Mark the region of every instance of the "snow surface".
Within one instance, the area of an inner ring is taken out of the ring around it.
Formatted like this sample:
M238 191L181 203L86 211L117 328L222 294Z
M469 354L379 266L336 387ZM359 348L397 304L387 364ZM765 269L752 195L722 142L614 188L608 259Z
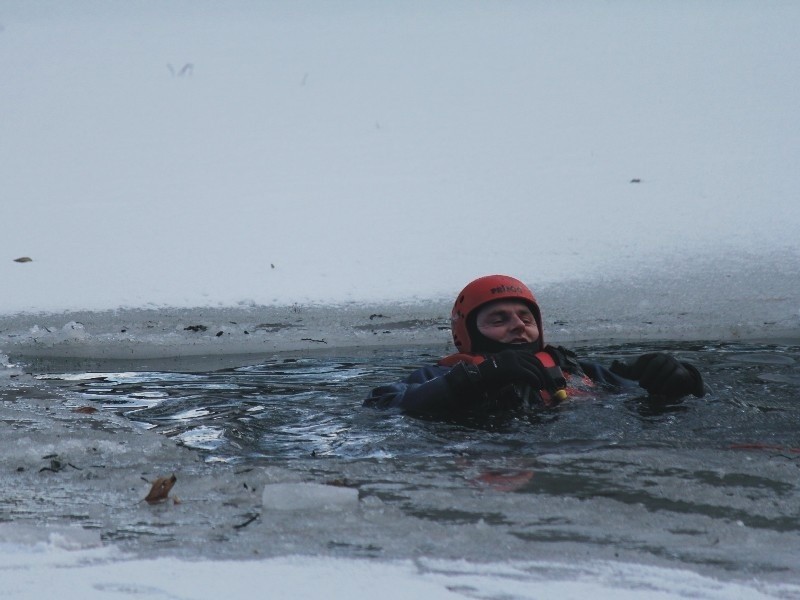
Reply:
M411 2L275 3L182 1L147 3L5 0L0 6L0 67L3 77L0 159L3 234L0 243L1 313L142 307L448 299L471 278L493 272L511 273L535 286L577 278L626 277L632 272L691 271L710 258L745 257L754 262L775 252L798 259L800 208L796 201L800 131L800 40L796 34L797 6L791 2L683 3L633 2Z
M190 598L198 600L226 598L246 598L261 594L271 598L381 598L403 600L411 597L429 600L452 600L468 598L560 598L577 600L588 597L626 600L675 598L760 600L799 592L798 587L777 585L749 587L720 582L685 571L636 567L598 562L582 566L543 563L491 564L478 565L456 562L426 560L378 563L307 557L289 557L258 561L214 562L205 561L189 562L170 559L148 560L124 560L107 550L64 551L56 544L40 544L21 554L18 549L7 553L1 544L4 597L29 597L101 599L134 595L138 598ZM198 574L206 574L198 585Z
M622 0L611 2L271 2L180 0L162 3L36 0L1 0L0 5L0 335L0 351L57 355L168 355L191 353L195 344L212 353L303 347L297 339L326 336L340 344L387 342L364 327L386 305L396 323L417 320L399 341L443 341L440 320L457 290L474 277L494 272L512 273L535 287L557 338L622 336L627 330L649 337L797 336L800 326L800 111L800 40L796 33L800 3L779 0L687 3ZM146 597L243 597L259 587L274 589L276 597L586 597L662 597L739 598L789 597L799 590L735 584L623 564L537 566L392 564L300 558L225 563L129 560L106 548L75 547L13 529L1 539L3 597L99 598L124 593ZM299 335L222 344L241 329L271 323L285 333L299 312L314 322ZM210 329L194 338L184 329L202 320ZM1 378L20 375L7 365Z

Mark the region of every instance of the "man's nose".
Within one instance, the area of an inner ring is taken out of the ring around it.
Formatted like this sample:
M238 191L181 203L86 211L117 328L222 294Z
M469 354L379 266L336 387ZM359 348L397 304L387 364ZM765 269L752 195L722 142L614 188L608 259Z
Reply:
M517 315L513 315L512 320L512 328L516 329L522 327L524 328L525 324L525 322Z

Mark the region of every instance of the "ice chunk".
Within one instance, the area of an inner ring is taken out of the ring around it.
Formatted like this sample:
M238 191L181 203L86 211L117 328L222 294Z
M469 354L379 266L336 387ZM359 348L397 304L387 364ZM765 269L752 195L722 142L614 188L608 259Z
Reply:
M98 531L90 530L74 527L43 527L10 523L2 523L0 527L0 543L13 544L23 546L48 546L65 550L77 550L102 546L102 542Z
M7 355L0 353L0 380L5 378L16 377L22 374L22 370L17 365L12 363Z
M346 510L355 508L358 504L358 491L352 488L307 482L292 482L290 483L277 483L265 485L262 495L262 502L265 509L278 510Z
M87 333L83 324L75 321L71 321L62 326L62 331L65 339L83 339L87 337Z

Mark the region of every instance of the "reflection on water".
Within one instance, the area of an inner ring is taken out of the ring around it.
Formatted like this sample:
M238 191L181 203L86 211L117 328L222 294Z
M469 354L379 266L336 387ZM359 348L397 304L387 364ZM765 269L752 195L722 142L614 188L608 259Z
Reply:
M479 420L446 422L409 418L396 412L362 408L362 400L372 387L401 378L416 366L434 361L435 355L424 349L389 350L369 357L326 357L280 358L253 365L204 373L158 372L74 373L47 375L81 402L91 402L121 413L205 453L209 459L244 463L262 458L293 458L313 456L356 458L481 455L536 455L547 451L613 447L715 447L748 444L795 447L798 443L800 372L800 348L745 344L682 344L665 349L696 364L705 375L710 393L702 399L692 398L669 406L653 405L641 393L605 394L573 401L549 412L500 414ZM578 347L579 354L602 363L656 349L650 346Z

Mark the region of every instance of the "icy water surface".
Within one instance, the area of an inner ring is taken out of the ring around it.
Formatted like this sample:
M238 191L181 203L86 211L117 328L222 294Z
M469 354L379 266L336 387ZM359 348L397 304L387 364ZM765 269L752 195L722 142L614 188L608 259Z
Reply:
M440 356L429 350L373 350L366 356L281 357L239 367L207 372L75 372L42 375L76 400L114 411L199 451L209 460L221 460L244 464L261 459L282 459L314 456L350 459L463 456L535 456L544 452L605 448L699 448L758 444L787 447L800 445L800 348L764 345L700 344L667 348L681 358L695 363L705 375L710 393L702 399L690 398L670 406L656 406L637 392L618 395L600 393L595 398L579 399L550 412L502 414L488 419L445 422L420 420L389 411L362 408L362 402L372 387L400 379L417 366L433 362ZM639 346L577 348L580 355L608 365L615 358L633 356L662 347Z
M113 519L91 514L86 520L110 541L169 549L196 547L224 556L302 552L385 558L424 556L478 560L508 560L540 557L611 558L707 570L717 575L800 581L800 346L773 344L680 344L575 348L580 355L605 363L662 347L697 365L705 375L710 394L665 407L654 406L641 394L603 395L570 403L548 413L503 415L479 422L439 422L363 407L361 402L372 387L404 377L412 369L440 357L432 348L374 349L360 353L282 355L213 371L134 370L119 364L32 365L40 382L75 407L91 406L114 413L190 448L208 467L233 469L223 486L239 492L233 501L220 486L208 485L202 512L174 507L155 523L140 509L128 516L118 512ZM261 485L286 480L331 483L358 489L359 511L342 514L271 513L259 505Z

